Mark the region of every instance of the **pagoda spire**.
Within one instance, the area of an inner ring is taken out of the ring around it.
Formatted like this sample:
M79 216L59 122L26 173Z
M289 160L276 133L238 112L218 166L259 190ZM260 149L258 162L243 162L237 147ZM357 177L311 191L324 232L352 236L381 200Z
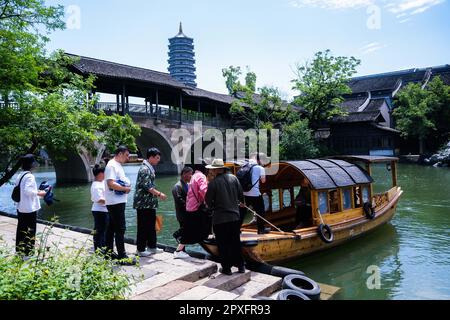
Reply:
M180 22L179 27L179 34L182 34L183 33L182 26L182 22Z

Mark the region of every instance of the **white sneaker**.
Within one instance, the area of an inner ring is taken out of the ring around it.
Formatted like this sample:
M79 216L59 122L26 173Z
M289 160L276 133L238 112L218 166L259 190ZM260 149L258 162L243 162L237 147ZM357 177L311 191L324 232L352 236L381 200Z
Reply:
M163 253L164 251L163 249L157 248L148 248L147 250L152 254L154 254Z
M137 255L140 257L147 257L152 255L152 252L145 250L147 251L137 251L136 254Z
M183 251L175 251L174 254L174 259L183 259L191 257L185 252Z

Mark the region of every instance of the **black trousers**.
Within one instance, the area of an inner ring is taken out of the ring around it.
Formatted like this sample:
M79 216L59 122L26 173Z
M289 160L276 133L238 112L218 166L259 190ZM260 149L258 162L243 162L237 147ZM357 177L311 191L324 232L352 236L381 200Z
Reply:
M94 249L96 250L100 248L105 248L106 246L106 232L107 230L109 217L108 216L108 212L92 211L92 212L94 219L94 236L93 234Z
M262 195L261 195L257 197L249 196L245 196L245 203L247 207L251 207L257 214L263 217L265 217L265 213L264 202ZM263 230L265 225L265 222L261 218L257 216L256 218L257 220L257 226L258 230ZM242 225L244 219L247 212L247 208L240 208L241 224Z
M223 269L228 270L233 266L242 267L244 266L244 259L242 253L240 237L240 220L235 222L231 222L219 224L214 225L214 231L217 244L222 267Z
M28 256L33 252L35 243L37 212L27 213L22 213L17 210L18 219L16 235L16 252L23 255Z
M137 251L145 251L146 247L153 248L157 248L157 239L155 227L156 219L156 209L137 209L137 237L136 241L137 245Z
M109 205L107 207L108 211L109 221L106 233L106 247L112 254L113 250L114 239L116 244L118 257L123 259L126 255L124 240L125 230L126 232L125 209L125 203L119 203L121 204Z

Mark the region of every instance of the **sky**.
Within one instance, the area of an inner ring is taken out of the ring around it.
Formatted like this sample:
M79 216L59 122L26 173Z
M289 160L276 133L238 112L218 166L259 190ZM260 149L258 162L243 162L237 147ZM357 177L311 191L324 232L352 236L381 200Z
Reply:
M231 65L240 67L245 71L247 66L257 74L257 87L272 86L279 88L284 98L288 99L297 94L292 88L291 80L295 78L296 66L311 60L317 51L330 49L333 55L353 56L362 60L356 75L365 75L407 69L450 64L450 0L225 0L126 0L47 0L46 4L59 4L65 7L66 30L53 32L50 36L49 50L63 49L67 52L165 72L168 66L168 39L177 34L180 21L187 36L194 38L198 88L221 93L227 92L221 69Z

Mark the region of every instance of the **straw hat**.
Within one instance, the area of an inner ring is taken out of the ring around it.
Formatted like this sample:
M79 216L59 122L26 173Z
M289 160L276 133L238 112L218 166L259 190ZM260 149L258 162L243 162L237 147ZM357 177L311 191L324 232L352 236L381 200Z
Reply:
M225 168L225 167L223 159L214 159L211 164L206 166L206 169L218 169Z

